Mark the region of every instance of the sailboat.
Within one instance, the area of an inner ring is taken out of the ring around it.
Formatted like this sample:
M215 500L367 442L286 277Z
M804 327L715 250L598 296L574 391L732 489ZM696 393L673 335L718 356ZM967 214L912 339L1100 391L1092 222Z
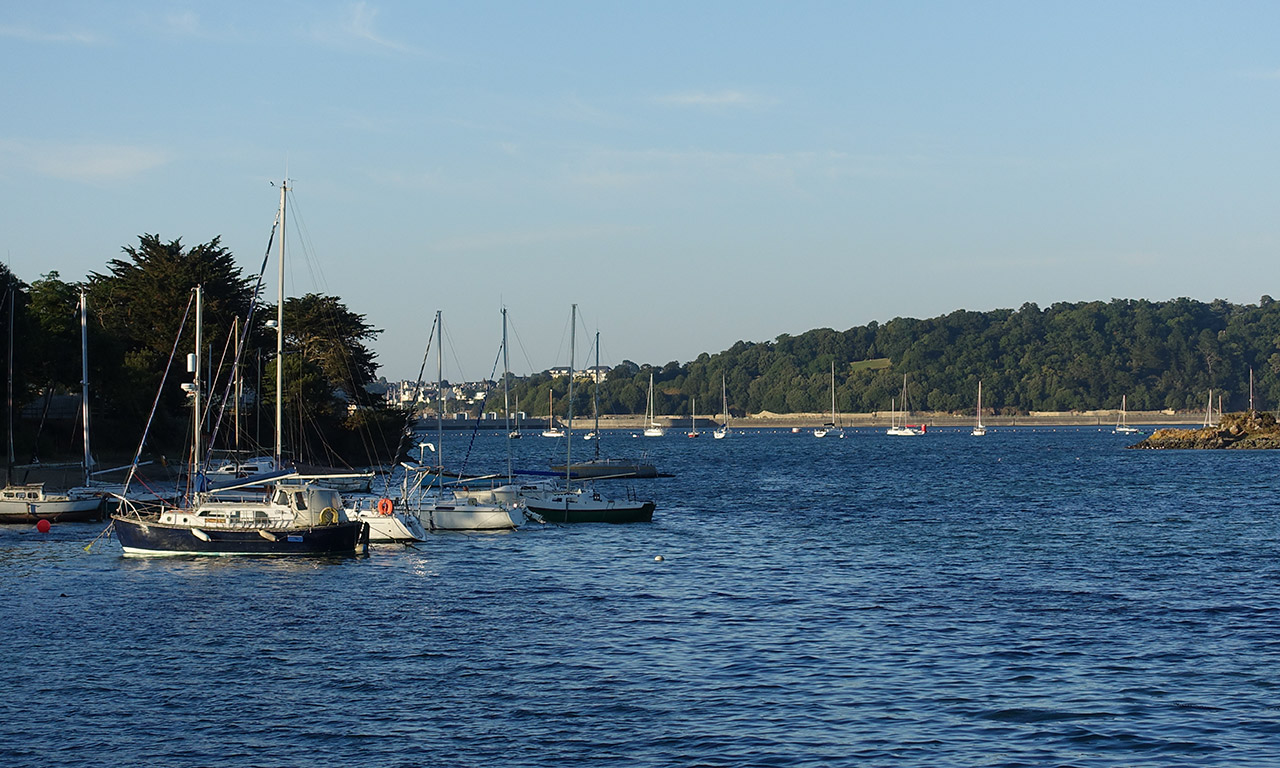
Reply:
M697 430L696 426L697 422L696 411L696 399L691 395L691 428L687 435L690 438L697 438L701 435Z
M13 483L14 455L13 424L15 413L13 398L13 333L15 318L15 292L12 285L5 296L9 304L8 417L8 459L6 467L6 483L0 490L0 523L30 523L45 520L52 522L79 522L101 519L103 500L94 495L75 496L45 492L44 483L29 483L17 484ZM87 390L83 390L82 397L85 418L83 423L85 452L84 461L85 482L88 483L91 464L88 447ZM82 331L83 329L84 295L82 291L81 296Z
M548 393L549 401L549 407L547 423L547 428L542 431L541 436L547 438L557 438L564 437L565 433L556 425L555 420L553 406L553 393L550 389Z
M643 435L647 437L662 437L665 433L665 429L656 425L655 417L654 380L651 372L647 398L647 406L643 432Z
M90 423L88 362L87 299L85 292L80 290L80 303L82 390L81 397L84 451L84 479L82 485L68 489L67 496L73 499L86 499L93 498L99 500L102 512L118 510L120 500L127 499L136 504L174 503L180 495L176 485L168 481L148 483L139 482L131 487L135 471L140 464L136 456L132 464L114 468L93 471L92 453L90 449ZM112 482L96 479L95 475L104 475L129 469L128 479L124 482Z
M727 408L727 392L724 375L722 374L722 424L713 431L713 439L723 439L728 436L729 430L729 416Z
M284 470L272 475L230 480L226 487L203 488L202 369L203 288L198 285L194 288L196 309L195 352L189 359L195 380L182 386L193 398L192 476L196 483L191 507L162 507L158 513L145 513L126 501L111 522L125 555L313 555L354 553L363 538L367 542L368 528L362 521L344 519L342 496L336 491L309 483L287 486L277 482L267 499L245 499L219 498L218 491L231 492L271 480L280 481L296 472ZM280 233L278 302L277 307L276 425L275 464L279 467L282 448L284 278L286 181L282 186L277 223Z
M599 388L600 378L596 376L593 393L593 412L595 423L591 435L595 441L595 456L591 459L576 462L570 465L551 465L553 471L562 473L566 472L575 479L656 478L658 473L655 466L642 458L640 461L624 458L602 458L599 421ZM595 338L595 348L596 370L600 371L599 356L599 332Z
M982 423L981 417L982 409L982 384L979 380L978 388L975 425L971 431L971 435L976 436L985 436L986 432L986 428Z
M837 426L835 403L835 385L834 360L831 364L831 420L822 426L814 430L814 436L818 438L822 438L832 434L843 439L844 435L843 429Z
M896 436L912 436L924 434L926 430L925 425L914 425L905 423L909 412L907 405L907 377L904 373L901 399L902 407L902 412L894 410L891 417L891 426L887 429L886 434Z
M1116 425L1113 431L1114 434L1130 434L1141 433L1140 429L1127 425L1127 395L1122 395L1122 406L1118 415Z
M566 429L571 438L566 441L565 487L540 496L526 498L525 507L529 513L546 522L565 523L590 523L594 522L615 523L650 522L655 508L655 502L638 500L631 496L624 500L613 500L603 497L598 491L572 486L572 467L573 373L576 324L576 303L571 310L571 323L569 401Z
M496 503L486 503L475 497L450 493L446 494L443 484L444 474L443 415L441 407L437 412L437 452L441 472L422 466L415 468L407 465L402 496L405 511L414 515L427 531L486 531L515 529L518 525L506 507ZM438 386L442 386L442 332L441 311L436 312ZM435 496L429 499L430 485L423 485L425 479L433 473L437 483Z

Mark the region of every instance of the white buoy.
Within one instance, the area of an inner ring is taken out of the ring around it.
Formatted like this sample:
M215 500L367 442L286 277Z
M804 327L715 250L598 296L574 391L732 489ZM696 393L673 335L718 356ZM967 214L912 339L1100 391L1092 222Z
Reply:
M656 555L654 559L656 561L660 561L658 562L664 561L664 557L661 555Z

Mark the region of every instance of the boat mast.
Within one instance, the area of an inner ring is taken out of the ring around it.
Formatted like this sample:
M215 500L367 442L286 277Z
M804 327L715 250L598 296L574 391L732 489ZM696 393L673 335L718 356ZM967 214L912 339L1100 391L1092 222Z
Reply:
M982 382L979 380L977 402L976 423L976 427L982 427L981 420Z
M8 331L8 356L7 409L8 445L6 471L6 485L12 485L15 449L14 444L13 428L14 412L14 331L16 294L14 289L12 274L10 278L6 297L9 304Z
M725 376L722 372L722 395L723 425L724 430L727 431L727 429L729 418L727 408L727 386Z
M655 380L651 371L650 377L646 418L647 420L645 427L648 428L655 426L654 401L653 384Z
M284 323L285 268L284 264L285 252L286 196L288 182L286 178L281 184L280 194L279 217L280 229L279 250L276 343L276 401L275 405L276 431L274 450L274 461L277 469L282 467L282 418L284 348Z
M599 382L600 373L599 350L599 330L595 335L595 369L593 373L594 382L593 395L593 402L594 424L593 428L595 443L595 458L599 460L600 448L600 441L601 437L599 427Z
M835 409L835 388L834 365L834 360L831 361L831 400L832 422L832 427L836 426Z
M239 315L233 317L233 337L236 343L234 372L235 376L233 391L234 401L233 405L234 423L234 445L236 466L239 468L241 427L240 420L240 405L242 397L242 380L240 364L241 341L239 327Z
M84 456L83 460L84 484L89 485L91 474L89 391L87 352L87 306L85 290L81 289L80 295L81 332L82 350L82 411Z
M194 396L193 411L194 426L192 468L198 481L196 490L200 490L200 484L202 457L202 442L201 438L202 424L202 401L201 392L202 388L201 375L202 371L201 362L203 305L203 286L199 284L195 288L196 302L195 349L193 364L193 392Z
M445 403L445 394L443 388L442 365L442 311L437 309L436 316L437 348L437 388L440 404L437 410L437 458L439 465L439 471L437 475L440 490L443 491L443 415Z
M510 421L509 384L510 373L509 368L509 360L507 340L507 310L503 306L502 311L503 330L502 343L504 372L503 387L505 426L508 438L506 445L507 478L509 483L512 477L512 463L510 439L511 433Z
M566 491L568 487L572 472L571 460L573 405L573 387L575 356L574 354L576 342L576 304L571 304L571 313L570 357L569 364L568 401L566 436Z

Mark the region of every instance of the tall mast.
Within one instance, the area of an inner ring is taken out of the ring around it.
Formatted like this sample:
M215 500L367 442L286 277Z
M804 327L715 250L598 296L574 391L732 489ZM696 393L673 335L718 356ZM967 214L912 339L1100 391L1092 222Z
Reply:
M834 365L834 360L831 361L831 400L832 420L832 424L834 427L836 423L835 414L835 388Z
M233 406L234 420L234 448L236 452L236 461L239 462L240 454L241 421L240 406L242 396L241 353L241 343L239 327L239 315L233 317L233 337L236 345L233 370L235 374L235 380L233 385L235 401Z
M508 438L506 446L507 477L509 482L512 476L512 464L510 438L511 431L510 424L509 381L510 376L509 367L509 359L507 341L507 310L503 306L502 311L503 330L502 343L504 372L503 387L505 426Z
M594 382L593 397L593 402L595 451L596 458L599 459L601 435L599 429L599 398L598 398L600 370L599 353L599 330L595 335L595 369L593 373Z
M437 389L440 402L437 412L437 458L439 463L440 471L437 476L440 483L441 491L443 488L443 469L444 465L443 454L443 415L445 404L445 394L443 389L442 368L442 311L437 309L435 322L437 335Z
M13 423L14 417L14 332L16 293L13 284L13 279L11 275L6 296L9 306L8 329L9 333L8 344L7 422L8 432L8 445L6 471L6 485L12 485L14 458L15 453L14 448Z
M200 477L202 458L202 399L201 395L202 385L201 376L202 370L201 366L203 299L202 284L195 287L196 301L195 348L193 370L194 378L193 382L194 394L194 417L193 460L192 467L198 479Z
M274 461L277 468L282 467L282 417L284 349L284 324L285 269L286 193L288 188L287 178L281 183L279 212L280 234L279 242L276 347L276 432L274 450Z
M82 288L80 295L81 330L82 352L82 415L84 456L83 460L84 484L88 486L91 476L91 470L89 392L88 364L87 359L87 309L86 294Z
M568 402L566 436L566 491L570 480L572 471L571 464L573 405L573 390L576 336L576 304L571 304L571 336L568 387Z

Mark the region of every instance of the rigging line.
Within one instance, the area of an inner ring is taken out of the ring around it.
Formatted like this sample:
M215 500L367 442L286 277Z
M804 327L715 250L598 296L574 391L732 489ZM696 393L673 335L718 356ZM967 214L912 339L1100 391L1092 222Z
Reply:
M170 356L165 368L149 415L128 473L124 482L121 495L125 495L137 471L142 453L145 447L149 430L154 420L165 384L170 371L189 316L194 302L194 293L189 298L187 307L174 340Z
M224 367L232 341L236 339L236 334L234 324L228 331L227 337L224 343L224 347L220 356L218 364L211 373L209 390L212 392L216 389L215 385ZM207 420L212 413L215 404L211 396L210 402L205 409L205 413L201 414L202 420ZM232 371L234 372L235 366L233 360L232 365ZM214 448L211 440L210 449ZM231 380L234 381L234 375Z
M467 449L464 454L464 458L459 470L460 475L465 472L482 421L485 408L485 404L482 404L480 413L476 418L469 443ZM496 377L496 371L498 366L501 362L503 352L501 343L499 343L499 349L491 369L489 380L493 381Z
M522 353L525 359L528 371L533 372L534 368L527 351L524 346L514 322L510 317L510 313L508 313L508 324L510 335L514 335Z
M444 340L444 344L448 347L453 358L455 367L461 380L465 382L466 378L459 360L451 335L445 332L442 314L440 330ZM472 431L471 440L460 464L458 471L459 475L464 474L470 455L471 449L474 444L475 437L480 425L479 419L477 419ZM445 403L443 390L439 393L441 400L441 409Z
M365 388L372 379L368 372L357 369L354 355L350 354L350 344L363 344L358 336L347 340L346 335L339 334L336 313L331 313L326 317L331 333L327 345L338 360L346 376L339 384L347 393L350 399L358 404L362 403L367 396ZM327 294L328 290L327 279L310 235L303 212L291 188L287 191L293 212L292 221L305 264L310 274L313 286ZM370 463L376 459L373 436L361 432L360 437L362 446ZM373 424L377 429L381 444L386 444L386 436L382 433L380 420L373 420ZM359 316L360 323L364 321L364 316Z
M253 327L253 322L261 302L265 288L265 276L272 253L272 246L277 233L283 238L280 226L281 209L277 209L269 233L268 241L258 275L248 313L239 339L231 376L224 394L217 418L210 432L210 446L214 443L219 433L228 402L231 396L232 383L239 374L242 359L247 347L247 341ZM257 403L261 402L261 392L256 392Z
M368 393L365 387L369 378L363 371L357 370L353 348L356 344L363 348L361 331L343 332L338 323L339 315L335 297L323 296L319 298L320 319L329 333L317 339L319 350L315 355L319 361L338 360L343 378L336 382L347 394L350 402L360 405L367 404ZM361 428L359 436L369 462L374 463L373 436L365 434L365 430ZM364 324L366 316L350 313L356 323ZM385 444L385 436L381 432L381 423L375 420L381 442ZM371 328L365 331L365 335L376 335Z
M458 357L451 335L444 328L442 319L442 331L444 331L445 342L453 358L455 367L461 383L465 383L466 379L465 373Z
M557 362L564 359L561 355L563 351L568 345L566 342L566 337L569 332L570 319L566 319L562 326L562 334L560 342L557 349L556 357L552 358Z
M294 187L290 185L287 192L292 213L291 219L302 253L303 261L311 278L312 285L318 290L328 292L327 281L323 272L323 268L315 254L315 249L305 222L302 211L294 196Z

